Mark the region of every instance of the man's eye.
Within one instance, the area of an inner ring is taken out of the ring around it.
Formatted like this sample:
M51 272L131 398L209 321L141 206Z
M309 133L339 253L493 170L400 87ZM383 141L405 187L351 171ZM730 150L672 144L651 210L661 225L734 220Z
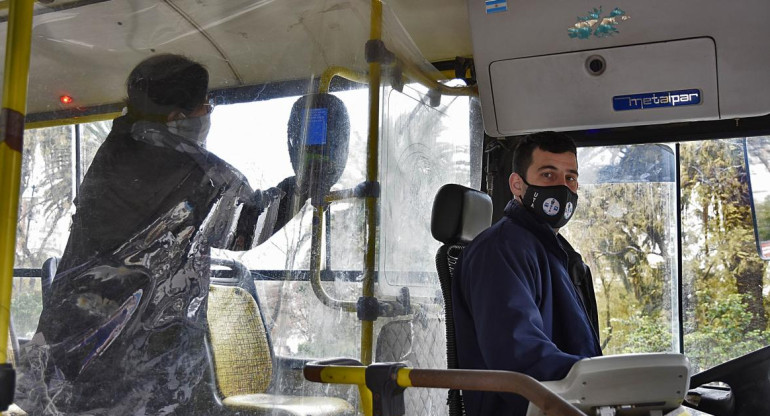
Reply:
M577 181L577 178L575 177L567 177L567 180L572 182Z

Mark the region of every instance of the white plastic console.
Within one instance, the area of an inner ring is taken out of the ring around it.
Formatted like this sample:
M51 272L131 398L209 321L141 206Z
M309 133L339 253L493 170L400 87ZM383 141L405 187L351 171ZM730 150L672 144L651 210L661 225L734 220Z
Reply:
M581 360L575 364L565 378L560 380L544 382L544 385L584 412L589 415L609 414L619 416L664 415L678 408L682 402L688 390L690 375L690 363L684 355L669 353L655 353L653 354L635 354L598 357ZM530 404L527 416L544 416L538 407Z

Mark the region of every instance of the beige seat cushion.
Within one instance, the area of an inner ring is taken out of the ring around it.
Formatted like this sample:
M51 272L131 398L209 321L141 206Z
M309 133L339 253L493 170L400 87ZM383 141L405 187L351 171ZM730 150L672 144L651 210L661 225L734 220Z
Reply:
M311 397L264 394L270 383L272 372L272 360L269 344L258 305L248 292L240 288L211 285L209 294L208 317L211 344L218 388L226 407L252 415L301 416L325 416L354 414L354 409L346 400L330 397Z
M316 416L326 416L354 414L354 408L346 401L338 398L326 397L309 397L262 394L249 394L228 397L222 401L229 408L239 410L248 410L250 414L260 415L301 416L311 415Z
M2 416L27 416L27 413L25 412L17 406L11 403L10 407L6 411L2 412Z
M267 390L272 376L272 360L270 348L257 304L248 292L236 287L226 287L211 285L209 294L208 317L211 344L218 388L223 397L246 394L263 393Z

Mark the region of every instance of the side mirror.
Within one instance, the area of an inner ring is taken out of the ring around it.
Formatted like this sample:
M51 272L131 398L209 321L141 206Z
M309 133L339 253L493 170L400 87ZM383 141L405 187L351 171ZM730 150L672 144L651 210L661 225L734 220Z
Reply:
M744 144L745 155L749 179L749 188L757 245L760 257L764 260L770 260L770 136L746 138Z

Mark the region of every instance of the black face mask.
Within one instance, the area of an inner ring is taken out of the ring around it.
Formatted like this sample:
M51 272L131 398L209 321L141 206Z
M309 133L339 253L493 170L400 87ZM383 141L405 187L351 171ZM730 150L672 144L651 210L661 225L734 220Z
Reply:
M524 180L524 183L528 185L527 190L522 198L523 205L532 213L545 221L553 228L560 228L567 224L573 214L577 204L578 199L578 195L570 190L570 188L564 185L548 186L541 186L531 185Z

